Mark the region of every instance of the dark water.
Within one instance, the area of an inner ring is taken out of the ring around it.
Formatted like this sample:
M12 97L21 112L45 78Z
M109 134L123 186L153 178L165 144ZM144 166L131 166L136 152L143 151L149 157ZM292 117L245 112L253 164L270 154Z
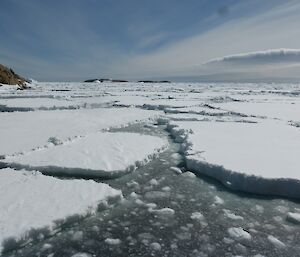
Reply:
M289 211L293 212L300 211L300 204L286 199L253 196L253 195L231 192L215 181L204 177L194 177L191 173L177 174L171 167L175 166L184 169L184 163L178 151L180 147L169 138L170 147L157 158L134 172L112 180L104 181L114 187L122 190L125 199L118 201L111 201L108 205L100 207L97 213L89 217L71 220L60 226L52 234L36 235L33 239L29 239L22 245L18 244L7 246L5 256L46 256L50 257L59 256L102 256L203 256L300 256L300 225L293 224L286 221L286 215ZM111 131L118 131L135 132L156 135L163 137L169 137L168 133L160 126L147 126L141 124ZM227 230L234 227L244 229L252 238L233 238ZM270 241L270 235L283 242L285 246L275 243Z

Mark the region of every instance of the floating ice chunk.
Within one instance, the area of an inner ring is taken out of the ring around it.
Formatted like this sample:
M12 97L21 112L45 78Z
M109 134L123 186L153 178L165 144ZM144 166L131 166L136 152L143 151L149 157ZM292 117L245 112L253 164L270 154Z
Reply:
M288 212L287 215L287 220L291 222L296 224L300 224L300 213L296 213Z
M141 239L148 239L148 240L153 238L154 236L152 234L145 232L146 233L142 233L138 234L138 237Z
M177 160L179 160L183 157L178 153L173 153L171 156L171 158Z
M195 220L202 221L205 219L202 213L198 212L193 212L191 216L191 219Z
M175 212L173 209L169 208L161 208L163 209L152 210L152 212L160 216L169 217L167 216L172 216L176 213Z
M35 168L48 173L58 173L87 176L103 176L103 172L109 173L113 173L131 170L135 166L147 161L162 148L166 146L166 141L161 138L133 133L95 133L79 139L60 145L33 152L23 155L9 157L5 159L5 162L14 163L28 167Z
M283 221L283 218L279 216L274 216L273 218L276 222L280 222L279 223Z
M197 176L195 174L189 171L185 172L182 174L182 176L190 178L194 178Z
M148 191L150 192L146 192L145 197L148 199L163 198L169 197L170 193L170 192L153 191Z
M110 245L117 245L121 244L121 240L117 238L116 239L112 238L107 238L106 240L105 238L105 243L109 244Z
M233 238L236 240L251 240L251 235L242 228L240 227L233 227L228 229L228 234Z
M105 200L109 197L121 197L121 191L112 188L106 184L96 182L92 180L63 180L48 176L45 176L38 172L30 171L17 171L10 169L1 169L0 176L0 244L5 238L12 237L19 239L26 235L26 232L32 229L47 227L54 229L56 220L63 219L76 214L83 215L96 211L97 207L100 202Z
M177 233L176 236L178 239L183 240L191 240L191 233L189 232L184 232L180 233Z
M156 179L152 179L149 181L150 185L155 186L159 184L157 180Z
M175 173L178 174L182 174L182 170L177 167L173 167L169 168Z
M77 231L72 235L71 240L76 241L81 241L83 238L83 232L81 231Z
M271 235L270 236L269 234L268 239L274 246L278 248L282 248L286 247L286 245L278 239L275 237Z
M126 185L129 187L139 188L139 186L138 182L134 181L129 181L131 182L127 182Z
M166 192L172 191L170 190L172 189L168 186L166 186L161 189Z
M135 203L139 205L144 205L144 202L142 200L138 199L137 200L136 198Z
M224 200L218 196L215 196L214 199L214 203L217 204L221 204L219 205L224 204Z
M223 209L225 216L233 220L241 220L245 219L241 216L237 215L233 213L229 210L225 209Z
M264 211L264 207L260 205L255 205L253 209L255 211L259 213L263 213Z
M152 250L159 251L161 250L161 245L159 243L155 242L154 242L150 244L150 247Z
M239 243L234 246L234 247L238 253L245 255L247 254L247 248L243 245Z
M71 256L72 257L92 257L92 255L87 253L77 253Z
M44 251L49 249L53 247L51 244L47 243L45 243L42 247L42 251Z
M224 237L222 241L226 244L230 244L234 242L234 240L226 237Z
M138 198L139 197L137 193L133 192L130 194L130 197L134 198Z
M287 207L279 205L280 206L275 207L276 210L281 213L285 213L288 212L289 209Z
M151 209L153 209L157 207L157 204L153 203L149 203L145 204L145 206Z

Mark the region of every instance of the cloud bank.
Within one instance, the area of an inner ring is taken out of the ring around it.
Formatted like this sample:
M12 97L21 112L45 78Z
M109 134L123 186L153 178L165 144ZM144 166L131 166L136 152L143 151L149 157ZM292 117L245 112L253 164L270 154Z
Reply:
M280 79L285 80L300 80L300 49L270 49L270 50L250 52L230 55L210 60L199 67L199 73L206 77L205 78L220 80L254 80L262 80L266 79L276 81Z
M216 64L225 63L243 65L248 65L257 64L255 65L264 64L287 64L300 63L300 49L286 49L273 49L269 50L252 52L248 53L244 53L226 56L221 58L214 59L206 63L205 65L212 65Z

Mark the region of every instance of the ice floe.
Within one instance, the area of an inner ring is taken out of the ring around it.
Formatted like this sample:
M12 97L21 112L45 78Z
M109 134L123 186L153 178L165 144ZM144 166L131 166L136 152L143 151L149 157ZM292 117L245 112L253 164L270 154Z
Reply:
M152 119L158 116L160 112L142 110L133 108L114 108L112 109L104 108L92 109L44 111L28 112L0 113L0 142L0 156L21 152L25 152L38 147L43 147L49 144L49 138L56 138L59 140L64 141L77 136L83 136L87 134L112 127L118 127L138 121Z
M53 177L45 176L38 172L32 171L16 171L8 168L0 170L0 241L2 244L4 240L11 237L18 239L28 236L28 232L32 229L38 229L46 227L50 229L55 227L55 221L64 219L70 216L78 214L83 216L96 211L98 204L102 201L106 200L110 197L121 197L121 191L116 190L105 184L96 182L91 180L61 180Z
M81 138L75 139L66 143L51 147L26 153L26 154L7 157L3 161L14 167L25 167L28 169L37 169L40 171L51 174L65 174L85 176L104 176L109 173L111 174L107 176L118 175L119 173L131 171L135 168L145 163L161 150L168 145L168 142L163 138L133 133L106 133L98 132ZM155 184L154 179L151 184Z
M169 125L169 129L178 142L182 143L182 150L185 154L186 164L188 169L217 179L230 188L254 193L279 195L300 198L300 181L298 157L300 154L300 134L297 128L292 127L278 121L272 120L264 120L258 123L212 122L191 122L180 121L176 122L172 121Z

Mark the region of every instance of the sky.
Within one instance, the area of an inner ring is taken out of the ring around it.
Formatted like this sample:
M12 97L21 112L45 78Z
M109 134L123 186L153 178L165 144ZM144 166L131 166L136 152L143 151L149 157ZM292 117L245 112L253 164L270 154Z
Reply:
M300 0L185 0L72 0L1 0L0 17L0 63L12 68L22 75L41 81L80 81L91 78L140 79L169 78L175 80L226 80L234 78L235 80L250 79L300 79Z

